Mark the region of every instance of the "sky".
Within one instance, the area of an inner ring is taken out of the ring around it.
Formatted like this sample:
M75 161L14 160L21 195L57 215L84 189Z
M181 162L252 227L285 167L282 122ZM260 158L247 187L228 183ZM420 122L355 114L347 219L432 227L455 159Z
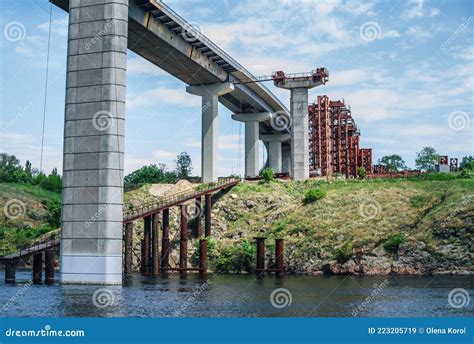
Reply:
M434 1L412 0L405 1L281 0L227 0L221 1L173 0L164 2L256 76L270 74L278 69L289 73L308 72L318 67L326 67L329 71L329 83L308 91L312 102L319 95L328 95L332 100L345 99L361 132L361 148L372 148L374 162L384 155L400 154L409 167L413 167L417 152L425 146L432 146L442 155L461 158L466 155L474 155L473 115L474 101L474 2L470 0ZM46 106L43 169L48 173L53 167L62 168L62 156L68 14L53 5L48 85L48 91L45 103L45 93L50 4L45 0L30 0L14 1L0 0L0 74L0 151L18 156L22 164L28 159L39 168L44 104ZM185 93L185 84L132 52L128 50L125 156L125 172L129 173L143 165L163 163L173 170L177 153L185 151L191 155L195 174L200 175L200 97ZM230 111L219 104L219 175L243 174L243 124L232 120ZM289 108L290 92L265 84ZM261 162L265 159L262 145Z

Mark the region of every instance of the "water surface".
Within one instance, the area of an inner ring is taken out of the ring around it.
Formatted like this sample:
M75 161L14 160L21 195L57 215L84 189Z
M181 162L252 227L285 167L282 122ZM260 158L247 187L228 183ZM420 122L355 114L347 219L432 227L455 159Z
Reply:
M287 276L280 278L271 275L259 280L253 275L233 275L211 274L203 278L196 274L182 276L171 274L167 276L147 277L135 275L121 287L82 285L30 285L31 270L18 270L17 283L13 285L4 284L4 273L0 273L0 307L3 316L23 317L27 316L74 317L231 317L349 317L353 316L372 317L425 317L474 316L473 302L457 310L448 304L448 294L455 288L462 288L472 292L474 277L470 276ZM278 288L285 288L276 291L272 306L271 295Z

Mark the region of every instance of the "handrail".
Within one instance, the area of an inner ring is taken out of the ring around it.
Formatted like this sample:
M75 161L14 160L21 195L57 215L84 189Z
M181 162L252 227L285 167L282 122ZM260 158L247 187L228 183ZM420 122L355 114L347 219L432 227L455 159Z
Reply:
M124 209L124 220L127 220L132 217L136 217L144 214L144 213L152 211L156 209L160 209L178 202L187 200L197 196L204 193L220 189L224 186L234 184L238 182L239 180L235 178L225 178L213 183L206 184L203 189L202 185L194 188L185 190L179 193L164 197L157 201L142 206L138 209Z

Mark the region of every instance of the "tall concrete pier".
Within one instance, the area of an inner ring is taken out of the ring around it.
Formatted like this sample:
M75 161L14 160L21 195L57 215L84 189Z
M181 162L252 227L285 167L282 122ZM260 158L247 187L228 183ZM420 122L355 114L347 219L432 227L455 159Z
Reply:
M283 160L282 147L282 143L289 141L291 137L290 134L274 134L272 135L262 135L260 139L268 144L268 158L269 166L275 173L279 173L283 172Z
M128 0L70 0L69 5L69 26L67 68L67 79L63 166L61 267L61 282L70 283L122 284L122 219L123 189L123 159L125 104L125 89L128 17Z
M308 121L308 90L315 87L323 84L327 81L328 75L327 69L320 68L308 75L285 76L283 72L276 72L273 84L277 87L287 89L291 91L290 107L291 119L290 143L291 149L291 163L290 176L295 180L303 180L309 178L309 144Z
M230 92L234 90L234 85L228 82L214 85L190 86L186 87L187 92L194 95L198 95L202 97L202 116L201 151L201 174L203 183L207 183L217 181L218 177L217 161L218 159L218 97Z
M246 123L245 124L245 177L251 177L249 178L257 177L259 173L259 123L271 119L271 114L267 112L262 112L260 113L247 113L233 114L232 119Z

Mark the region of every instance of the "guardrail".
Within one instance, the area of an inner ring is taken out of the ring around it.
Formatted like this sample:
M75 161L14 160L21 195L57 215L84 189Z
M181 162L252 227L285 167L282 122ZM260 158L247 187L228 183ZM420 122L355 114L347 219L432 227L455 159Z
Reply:
M158 210L173 206L173 205L178 204L197 197L201 195L219 190L237 184L240 179L232 178L225 178L227 179L222 179L217 182L198 186L198 187L190 189L168 196L162 198L155 202L143 205L138 209L127 209L124 205L124 222L130 221L134 219L140 218L158 211Z
M50 239L34 242L28 246L20 249L14 252L12 252L2 257L0 257L0 261L3 260L18 259L22 257L28 256L35 253L54 247L60 244L60 238L48 238Z

